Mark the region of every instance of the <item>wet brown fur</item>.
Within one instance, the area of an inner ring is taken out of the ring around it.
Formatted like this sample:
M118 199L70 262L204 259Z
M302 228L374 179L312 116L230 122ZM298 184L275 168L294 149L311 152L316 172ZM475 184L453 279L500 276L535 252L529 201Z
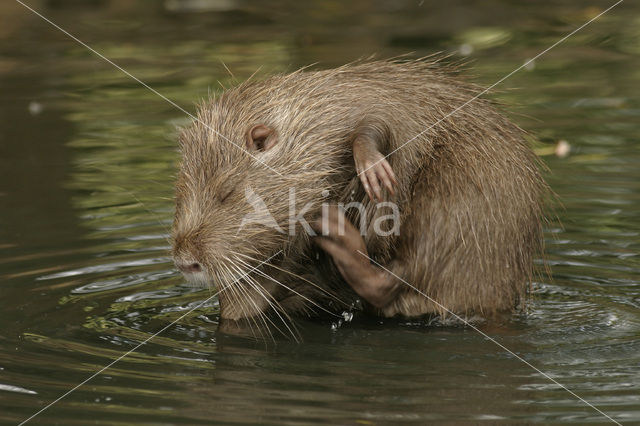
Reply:
M452 311L466 314L479 313L487 315L511 309L525 294L534 267L533 259L542 250L542 204L547 190L534 155L524 139L523 131L503 116L488 100L476 99L452 115L446 116L481 91L480 87L464 82L435 60L426 59L413 61L377 61L351 64L325 71L301 71L243 83L200 106L197 120L181 134L182 161L176 188L177 205L174 226L174 257L197 260L205 266L205 279L219 286L222 317L235 319L255 316L272 306L281 315L342 309L356 297L331 266L327 255L316 259L317 250L299 225L294 237L259 224L248 224L239 231L242 218L254 210L245 200L245 187L249 186L263 199L282 230L289 230L289 187L295 188L297 212L308 202L314 203L306 219L319 215L322 201L360 201L366 205L369 226L364 237L369 255ZM351 150L354 130L368 119L387 124L389 136L383 155L412 140L387 158L399 180L394 200L400 208L401 224L399 236L378 237L372 228L376 214L389 214L368 199L355 172ZM405 285L393 302L377 312L385 316L414 316L430 313L443 313L443 309ZM275 128L279 143L272 149L252 158L243 146L248 129L259 123ZM283 250L251 277L234 282L243 272ZM348 211L352 221L358 220L356 209Z

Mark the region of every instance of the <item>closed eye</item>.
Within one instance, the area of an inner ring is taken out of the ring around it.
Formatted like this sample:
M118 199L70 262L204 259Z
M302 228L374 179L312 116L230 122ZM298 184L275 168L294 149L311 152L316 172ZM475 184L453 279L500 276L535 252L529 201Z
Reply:
M229 188L231 189L223 190L221 193L219 197L220 204L221 203L222 203L233 193L234 189L235 188Z

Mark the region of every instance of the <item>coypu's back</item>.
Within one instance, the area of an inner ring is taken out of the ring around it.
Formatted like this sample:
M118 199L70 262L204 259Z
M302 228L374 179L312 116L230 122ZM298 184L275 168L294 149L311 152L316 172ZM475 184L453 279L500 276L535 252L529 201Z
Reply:
M287 236L256 225L238 227L247 210L239 206L245 201L241 190L234 193L223 207L196 193L224 187L230 179L242 186L250 185L268 205L269 212L282 229L288 229L289 207L287 196L289 188L295 188L297 207L310 203L309 217L320 212L320 204L330 199L336 202L361 201L365 206L368 225L364 238L371 257L383 263L405 258L402 278L448 308L457 312L493 312L512 308L516 300L523 295L533 272L533 257L541 251L542 202L547 188L539 173L535 156L523 138L523 131L505 118L486 99L473 99L482 89L462 81L436 62L423 60L406 62L380 61L352 64L326 71L301 71L243 83L202 106L196 123L182 134L183 161L178 184L178 199L189 208L177 208L174 234L181 238L187 228L207 221L221 223L224 243L199 250L210 259L221 255L220 250L242 251L265 258L281 249L286 252L279 266L300 271L315 261L309 236L302 232ZM383 149L399 181L395 200L400 210L400 235L381 237L371 227L379 212L363 191L354 169L350 143L354 130L366 117L375 117L390 128L387 144ZM271 151L251 156L219 137L241 143L249 126L262 122L276 129L279 141ZM444 310L407 287L393 303L380 312L385 315L416 315ZM290 285L298 292L319 297L316 290L304 283L293 280ZM291 309L302 309L309 304L288 295L276 296L298 300ZM212 210L221 210L226 218L212 218ZM334 285L332 277L319 284L328 288ZM360 219L356 212L350 212L352 221Z

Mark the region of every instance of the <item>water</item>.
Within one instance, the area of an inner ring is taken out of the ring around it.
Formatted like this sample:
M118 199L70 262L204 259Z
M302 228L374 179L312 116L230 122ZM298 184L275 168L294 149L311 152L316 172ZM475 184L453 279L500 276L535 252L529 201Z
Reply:
M69 39L13 1L0 4L0 423L18 424L210 296L210 292L192 290L172 268L166 239L172 216L172 186L176 164L176 127L188 123L186 115ZM303 344L279 337L275 345L217 333L218 309L215 298L33 419L39 424L153 424L258 423L280 424L511 423L607 423L608 419L469 328L432 326L419 321L375 320L358 315L333 330L331 322L298 321ZM501 84L492 97L508 105L516 122L539 137L538 152L545 154L562 138L574 149L567 159L544 155L548 181L563 202L546 232L546 260L553 276L534 285L535 296L526 313L483 327L483 331L620 422L640 423L640 140L640 26L638 5L627 1ZM375 52L384 58L413 51L415 57L441 50L472 60L469 73L484 86L493 83L608 6L607 2L472 2L319 3L220 1L127 2L123 0L80 2L58 0L29 2L44 14L192 113L195 102L233 81L222 62L242 81L258 69L261 75L290 70L316 62L329 68Z

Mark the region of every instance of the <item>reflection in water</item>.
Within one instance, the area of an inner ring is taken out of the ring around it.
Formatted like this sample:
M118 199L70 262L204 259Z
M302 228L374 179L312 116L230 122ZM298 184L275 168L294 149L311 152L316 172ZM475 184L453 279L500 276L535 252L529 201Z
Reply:
M172 187L178 157L175 144L177 128L189 122L181 112L28 14L16 3L1 3L1 30L0 77L0 422L18 423L175 320L175 324L41 415L42 423L85 424L99 420L108 423L293 423L382 424L402 422L603 422L605 418L471 330L419 321L369 319L356 310L352 321L333 328L334 319L293 323L302 343L295 343L284 326L270 338L256 340L257 324L220 323L214 290L188 287L170 263L168 237L173 212ZM481 328L528 361L620 421L640 422L640 252L638 143L640 26L629 23L639 6L626 3L507 81L509 89L494 96L509 105L517 122L537 135L539 152L552 152L557 140L566 139L573 149L565 159L546 156L548 179L564 204L548 227L546 262L551 268L552 279L537 283L527 312ZM259 2L219 1L130 2L123 0L81 2L60 0L33 2L34 7L191 112L195 102L258 71L257 77L318 62L329 68L375 52L384 57L415 51L415 57L441 50L474 60L472 71L485 86L491 84L600 11L589 3L484 5L461 2L328 3L306 2L266 6Z

